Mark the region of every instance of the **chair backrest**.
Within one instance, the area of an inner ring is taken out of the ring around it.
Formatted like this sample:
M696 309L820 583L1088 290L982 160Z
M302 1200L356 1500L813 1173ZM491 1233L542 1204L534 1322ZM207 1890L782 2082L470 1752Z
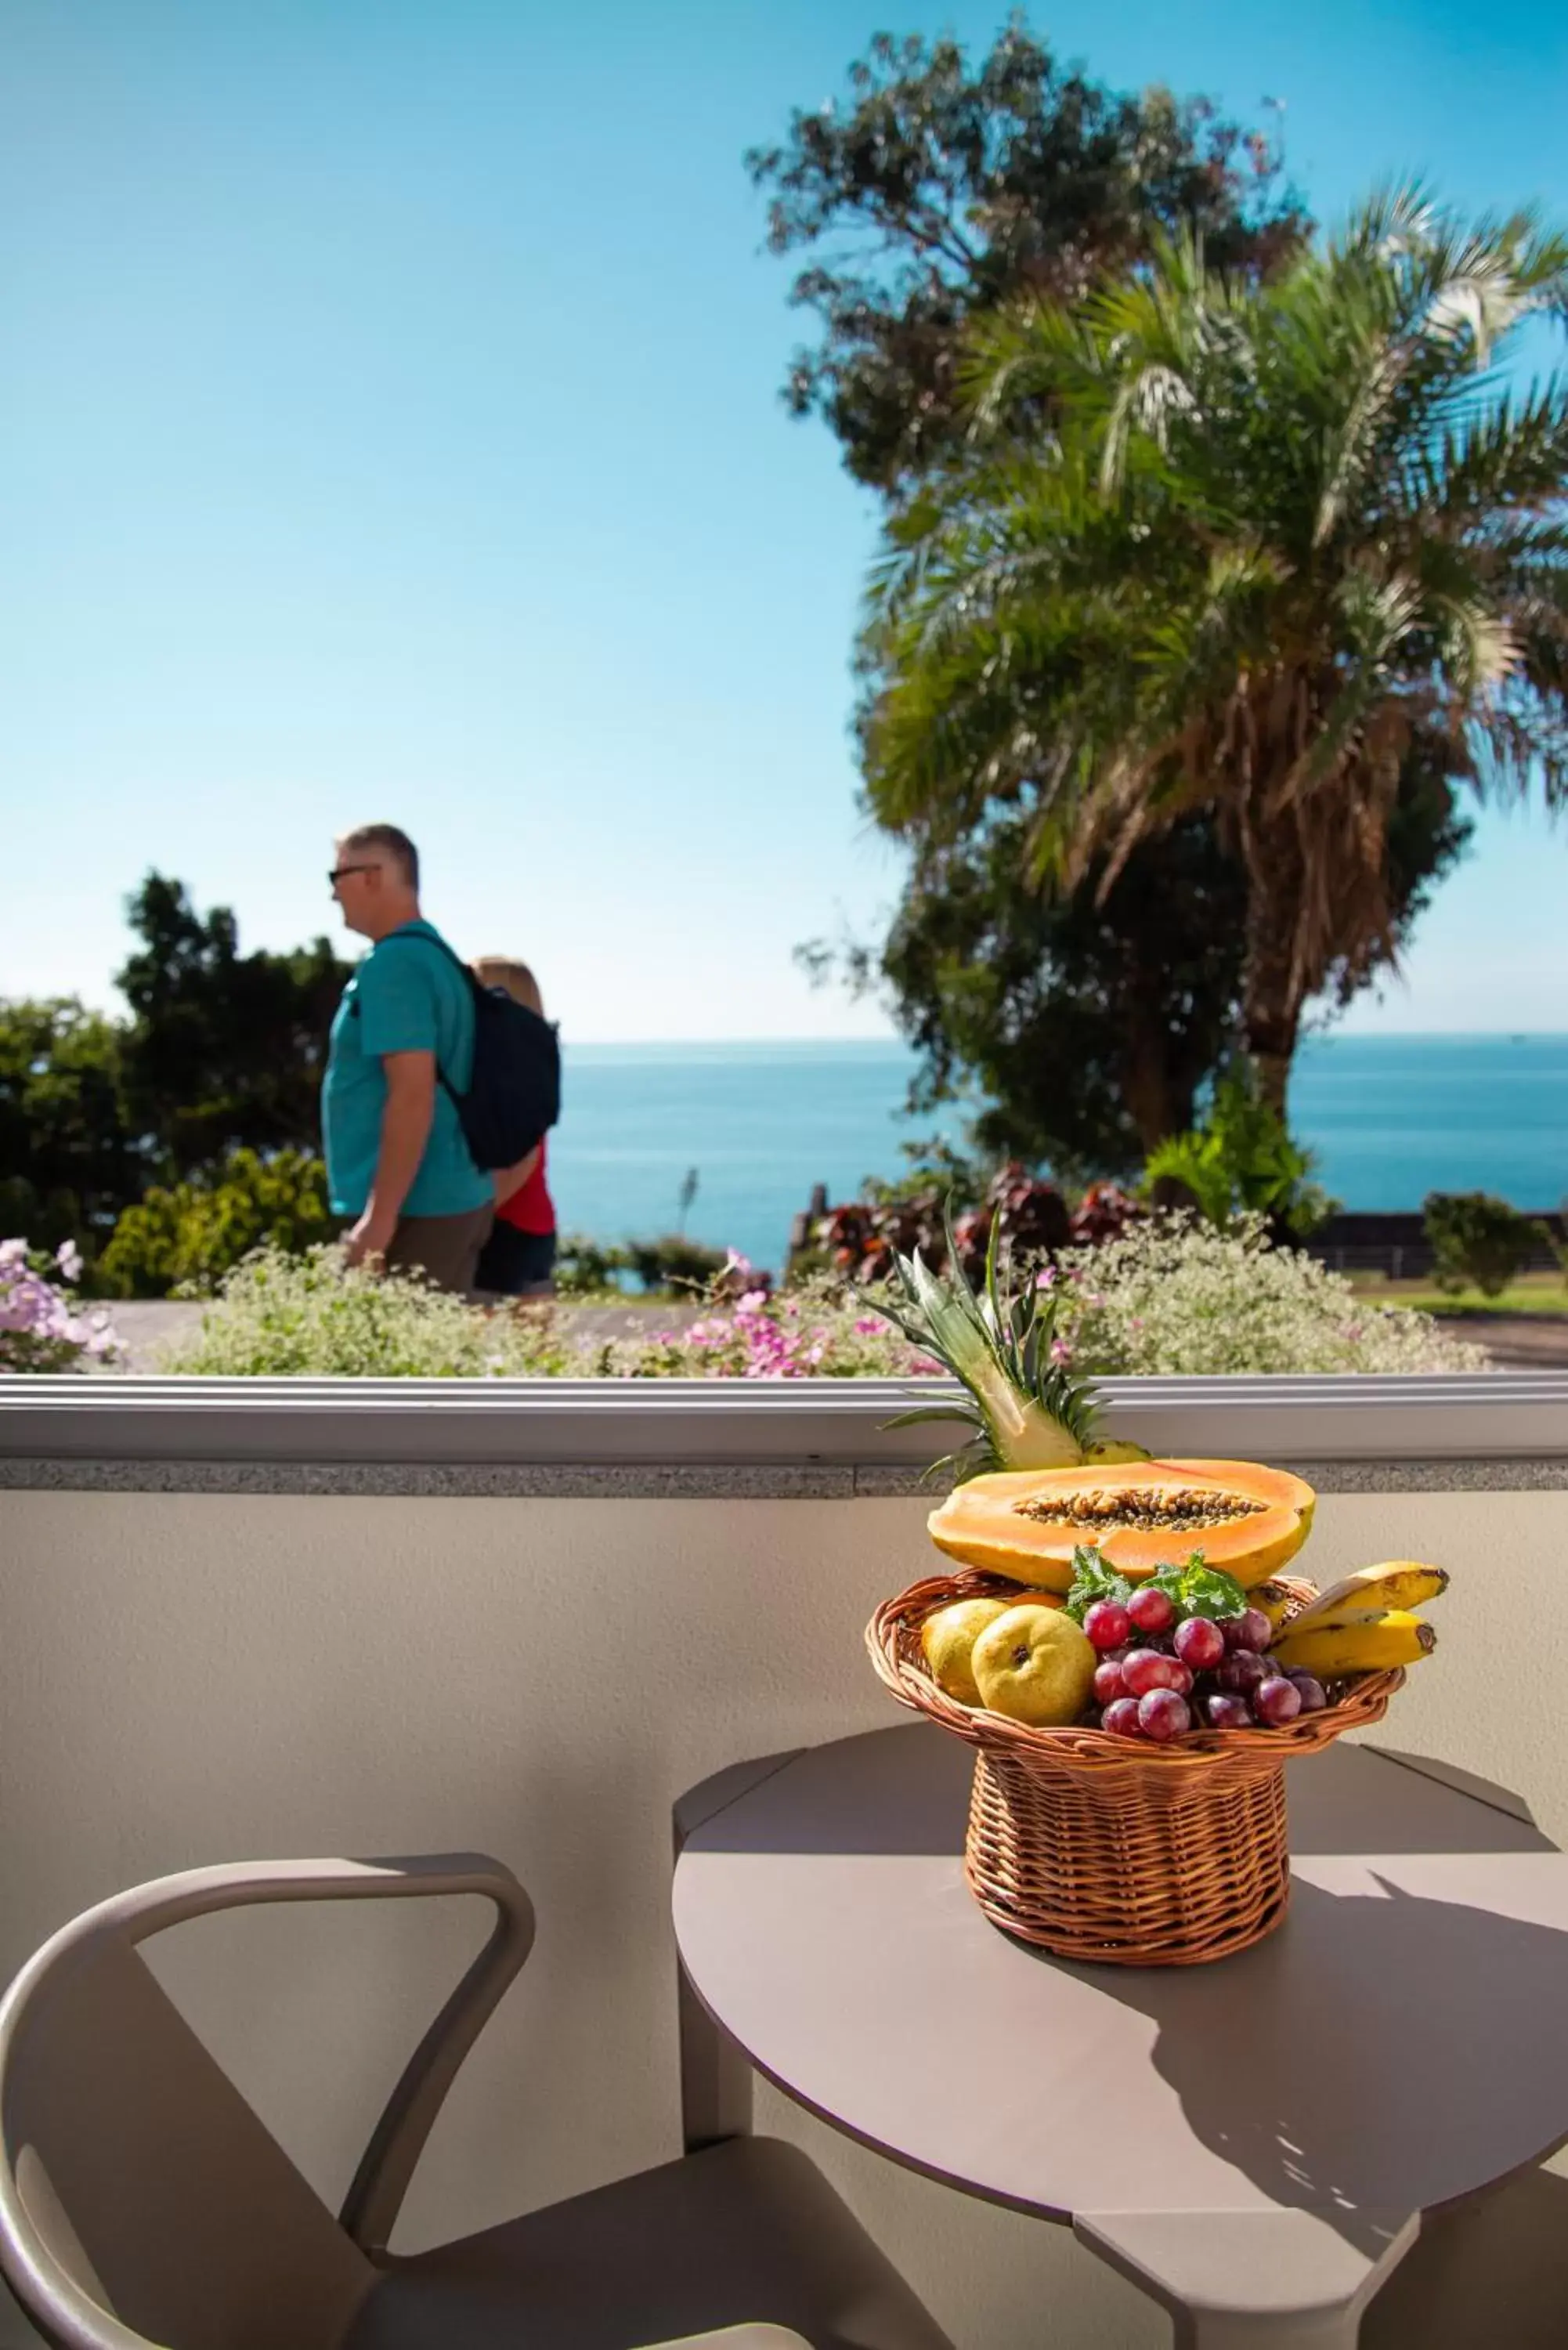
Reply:
M19 2261L60 2272L81 2296L80 2330L53 2336L68 2350L148 2342L174 2350L337 2350L376 2274L175 2009L126 1937L109 1927L62 1949L40 1974L16 2019L0 2085L1 2178L7 2269Z

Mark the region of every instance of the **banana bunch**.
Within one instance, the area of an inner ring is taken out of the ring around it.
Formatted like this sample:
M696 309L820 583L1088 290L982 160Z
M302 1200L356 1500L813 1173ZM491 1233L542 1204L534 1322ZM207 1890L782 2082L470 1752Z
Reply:
M1276 1583L1251 1595L1280 1631L1268 1654L1282 1668L1303 1670L1326 1682L1362 1673L1385 1671L1417 1662L1436 1647L1436 1633L1412 1610L1443 1593L1450 1578L1444 1569L1417 1562L1394 1560L1359 1569L1321 1594L1286 1623L1290 1594Z

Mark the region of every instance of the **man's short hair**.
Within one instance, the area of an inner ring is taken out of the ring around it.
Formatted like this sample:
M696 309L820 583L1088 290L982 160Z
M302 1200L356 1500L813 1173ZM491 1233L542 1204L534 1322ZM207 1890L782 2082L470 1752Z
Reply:
M357 851L373 849L380 851L396 861L403 879L411 889L418 891L420 878L418 850L409 836L393 825L379 823L357 827L341 837L339 847Z

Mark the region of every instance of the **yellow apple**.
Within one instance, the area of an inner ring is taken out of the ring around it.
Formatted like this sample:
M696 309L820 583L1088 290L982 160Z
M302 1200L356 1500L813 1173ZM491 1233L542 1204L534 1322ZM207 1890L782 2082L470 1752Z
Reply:
M972 1646L970 1665L982 1701L986 1708L1036 1727L1056 1727L1074 1722L1090 1703L1097 1652L1077 1624L1064 1610L1029 1602L1009 1608L981 1630Z
M926 1619L921 1629L921 1643L926 1660L937 1683L948 1694L964 1703L977 1707L981 1701L970 1660L977 1637L993 1621L1009 1612L1011 1602L997 1598L978 1597L952 1602Z

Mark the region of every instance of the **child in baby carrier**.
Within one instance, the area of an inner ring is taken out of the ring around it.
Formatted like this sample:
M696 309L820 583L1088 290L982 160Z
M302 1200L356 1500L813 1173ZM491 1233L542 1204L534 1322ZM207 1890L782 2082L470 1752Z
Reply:
M547 1183L545 1139L517 1166L497 1175L495 1222L481 1253L473 1285L478 1293L506 1296L538 1296L553 1295L556 1242L556 1215ZM528 966L501 957L478 959L472 966L482 985L502 988L516 1001L543 1014L543 1003L537 984Z

